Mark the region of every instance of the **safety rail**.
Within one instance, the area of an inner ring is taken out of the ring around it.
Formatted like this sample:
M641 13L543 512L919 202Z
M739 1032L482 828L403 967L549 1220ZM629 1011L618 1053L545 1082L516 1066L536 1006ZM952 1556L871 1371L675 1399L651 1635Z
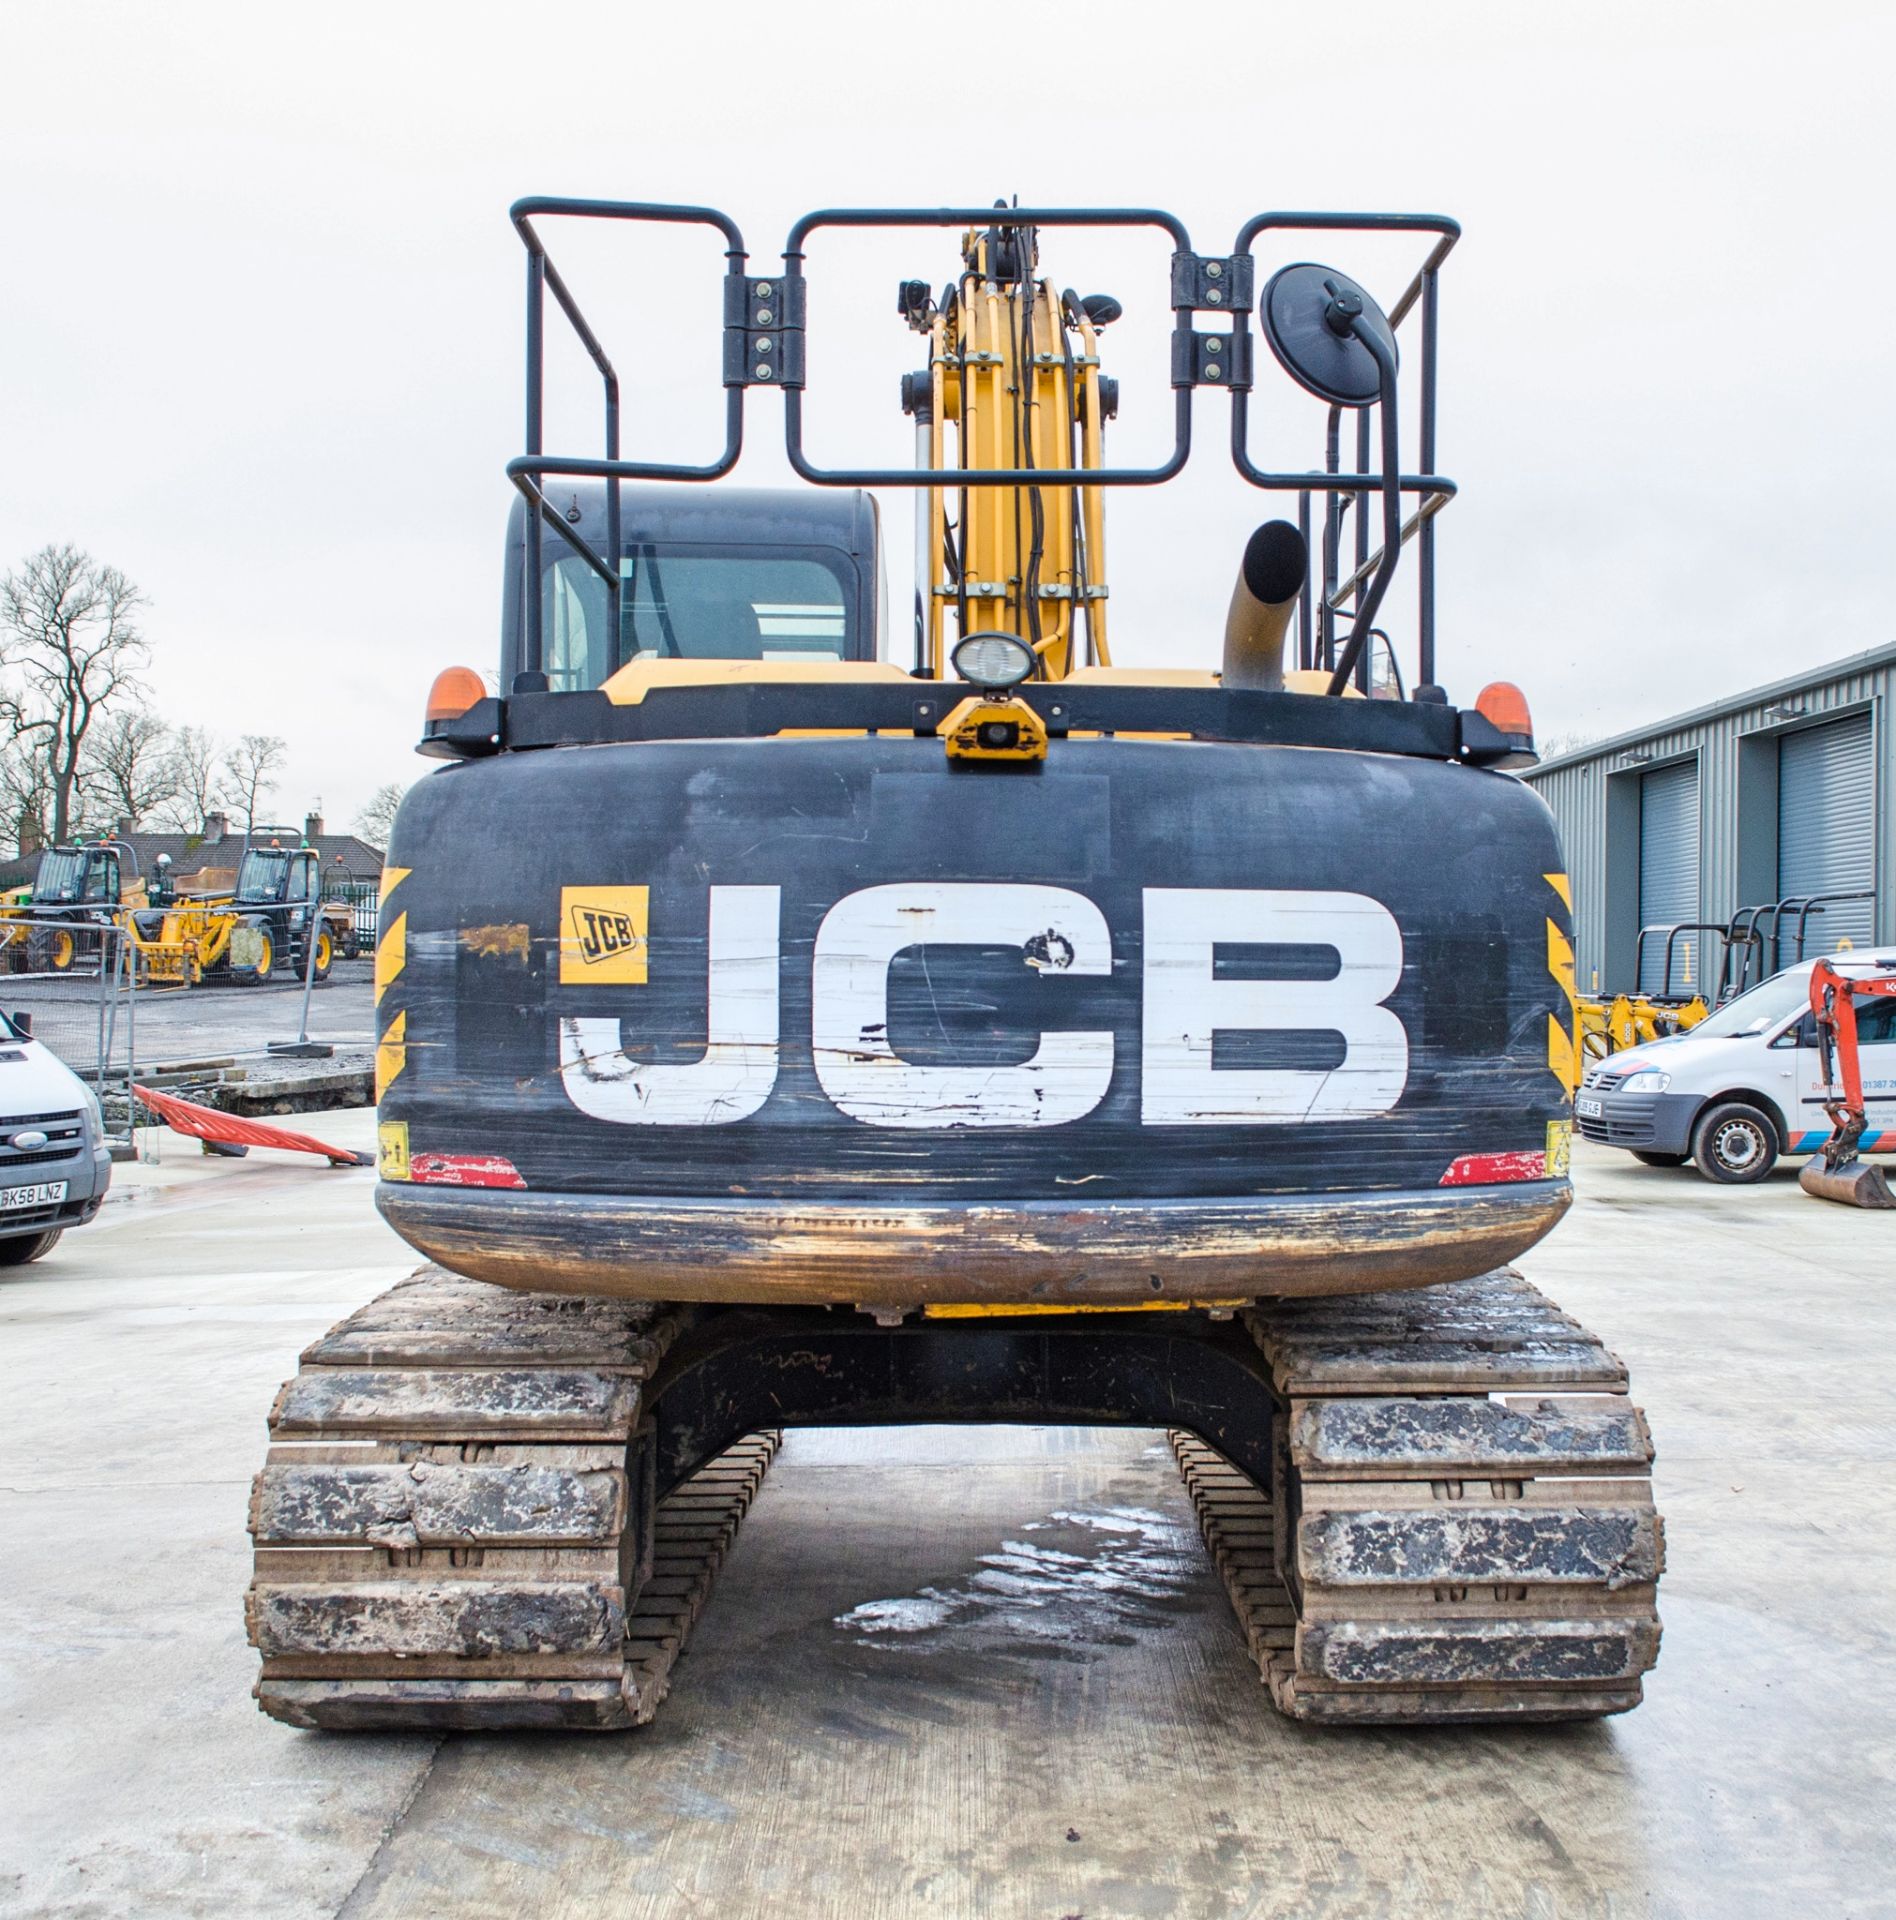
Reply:
M743 451L745 394L753 385L782 388L786 455L802 479L824 486L912 488L1001 486L1126 487L1162 484L1184 469L1192 449L1192 394L1202 386L1223 387L1231 397L1231 456L1241 478L1262 491L1295 493L1307 546L1315 497L1326 500L1320 587L1306 580L1298 611L1298 665L1330 672L1330 692L1368 684L1374 624L1407 543L1417 545L1417 699L1435 699L1434 520L1457 489L1433 468L1436 459L1438 278L1460 228L1442 215L1275 211L1255 214L1241 226L1230 255L1199 256L1182 221L1156 208L986 207L826 209L804 215L789 229L780 273L752 277L742 232L728 216L710 207L538 196L516 201L510 216L527 252L525 451L506 471L527 502L524 644L512 691L545 692L544 612L540 592L544 528L550 528L605 583L611 632L620 631L620 486L625 480L712 482L732 472ZM807 293L805 241L826 227L951 229L1156 228L1170 237L1174 433L1171 454L1155 467L824 468L803 447ZM549 254L535 221L544 217L709 227L726 240L722 324L725 443L712 460L685 463L621 458L619 382L611 358ZM1354 336L1376 359L1376 393L1329 407L1324 467L1304 471L1260 468L1250 448L1249 396L1254 386L1251 329L1258 238L1285 231L1433 235L1434 245L1386 316L1390 339L1361 323ZM601 378L604 400L604 457L549 455L544 444L546 305L549 292ZM1411 312L1420 314L1420 469L1404 473L1399 457L1394 332ZM544 482L554 476L607 483L606 555L600 555L548 501ZM1341 416L1356 411L1355 471L1343 471ZM1341 578L1344 515L1355 513L1355 566ZM1200 312L1230 317L1230 330L1201 334L1193 322ZM1381 545L1369 551L1371 498L1381 500ZM1370 408L1380 413L1380 459L1371 470ZM1350 635L1338 646L1337 615L1351 613ZM1403 496L1417 497L1415 512L1403 518Z
M1728 925L1725 964L1721 974L1718 998L1720 1004L1757 983L1750 976L1752 959L1756 960L1759 980L1806 957L1809 924L1813 915L1821 917L1827 907L1876 899L1874 888L1801 895L1786 895L1772 902L1755 903L1738 908ZM1785 920L1795 914L1795 956L1788 963L1784 958ZM1732 955L1742 947L1745 959L1734 968ZM1768 944L1770 965L1764 964ZM1771 929L1765 932L1767 918Z
M1728 945L1735 938L1756 936L1736 936L1728 923L1656 923L1640 928L1636 937L1634 983L1646 997L1658 1004L1676 999L1682 1002L1702 995L1709 970L1701 963L1699 983L1695 986L1690 978L1692 947L1686 946L1686 994L1675 996L1673 992L1674 956L1680 942L1695 934L1709 935L1727 944L1727 950L1721 954L1721 978L1729 959ZM1659 988L1650 994L1644 991L1646 944L1649 937L1665 936L1664 965Z

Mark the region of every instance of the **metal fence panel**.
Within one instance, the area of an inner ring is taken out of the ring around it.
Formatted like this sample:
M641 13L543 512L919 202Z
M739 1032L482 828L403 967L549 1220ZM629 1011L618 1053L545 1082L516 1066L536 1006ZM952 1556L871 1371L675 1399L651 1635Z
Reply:
M100 1095L109 1139L127 1144L131 1139L131 1085L136 1072L136 993L127 941L120 927L81 919L35 918L3 924L5 937L0 944L0 1006L10 1015L29 1015L33 1035Z

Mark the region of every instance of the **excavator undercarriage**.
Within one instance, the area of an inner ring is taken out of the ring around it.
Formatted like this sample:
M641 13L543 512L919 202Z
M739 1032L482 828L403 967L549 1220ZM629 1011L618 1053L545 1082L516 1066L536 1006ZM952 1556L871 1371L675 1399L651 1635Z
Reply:
M1632 1707L1657 1650L1661 1534L1650 1491L1651 1444L1617 1359L1510 1270L1453 1288L1262 1306L1231 1317L1195 1311L915 1319L887 1328L847 1309L681 1309L521 1292L424 1269L315 1342L271 1413L272 1447L252 1497L256 1568L248 1609L265 1712L302 1727L615 1729L648 1722L786 1427L987 1420L1164 1426L1244 1637L1280 1710L1298 1719L1398 1724L1579 1718Z

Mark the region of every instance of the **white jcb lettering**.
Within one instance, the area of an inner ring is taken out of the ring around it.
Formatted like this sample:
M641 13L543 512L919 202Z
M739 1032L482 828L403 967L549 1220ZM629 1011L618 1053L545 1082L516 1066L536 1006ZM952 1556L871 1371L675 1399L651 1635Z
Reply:
M700 1060L684 1064L641 1064L627 1056L624 1023L617 1017L564 1017L560 1023L561 1074L566 1093L580 1110L596 1119L622 1124L710 1126L740 1122L762 1109L776 1081L779 1057L779 888L772 886L713 886L709 889L707 1046Z
M1395 1107L1407 1083L1407 1033L1395 1014L1380 1004L1397 986L1404 966L1401 933L1393 916L1376 900L1349 892L1150 888L1145 890L1141 1120L1149 1126L1220 1126L1371 1117ZM1238 1031L1324 1031L1341 1035L1344 1057L1334 1067L1213 1068L1214 1034ZM1214 976L1218 946L1321 946L1335 949L1342 965L1328 980L1233 980Z
M1068 889L1041 885L917 883L873 887L850 895L830 909L818 933L814 949L812 1038L816 1074L832 1102L858 1121L887 1128L1048 1127L1082 1118L1105 1098L1113 1070L1114 1040L1109 1030L1042 1033L1033 1056L1019 1065L967 1067L917 1066L898 1057L888 1038L888 976L893 959L908 948L945 945L1021 945L1024 964L1060 974L1105 975L1111 970L1110 933L1095 904Z

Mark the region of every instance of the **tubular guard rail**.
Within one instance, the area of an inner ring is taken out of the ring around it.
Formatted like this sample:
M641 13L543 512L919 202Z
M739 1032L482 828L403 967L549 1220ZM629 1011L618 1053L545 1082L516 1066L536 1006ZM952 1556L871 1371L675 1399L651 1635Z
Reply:
M1434 518L1456 492L1455 482L1436 472L1438 275L1461 229L1440 215L1275 211L1256 214L1241 226L1230 255L1200 256L1178 217L1153 208L987 207L825 209L805 215L790 228L778 273L753 277L742 233L726 213L704 206L535 196L516 201L509 215L527 251L525 451L506 471L527 502L527 580L541 577L542 529L549 528L603 581L617 626L622 481L715 481L735 469L743 450L745 390L766 384L783 390L786 455L803 480L833 487L900 487L1141 486L1167 482L1185 467L1192 448L1192 393L1204 384L1209 341L1230 407L1230 451L1238 472L1253 488L1298 494L1305 524L1312 494L1326 496L1323 665L1337 667L1336 692L1354 667L1403 545L1414 539L1418 556L1419 681L1434 682ZM989 469L823 468L812 463L803 445L806 315L805 242L822 228L1022 229L1043 228L1160 229L1173 244L1166 300L1173 322L1174 439L1170 455L1155 467ZM1369 405L1357 407L1355 472L1341 471L1341 405L1329 408L1325 467L1305 472L1258 467L1250 453L1251 308L1256 286L1254 244L1269 232L1385 232L1432 237L1429 253L1387 315L1392 330L1420 312L1420 472L1403 473L1397 451L1393 351L1382 370L1380 471L1370 469ZM550 256L534 221L547 218L708 227L726 243L721 322L726 437L720 453L699 463L624 459L620 447L620 382L614 363ZM546 302L549 292L602 380L605 446L601 458L549 455L544 447ZM551 477L603 480L607 485L607 553L600 555L547 500L544 483ZM1354 502L1360 535L1372 498L1382 500L1382 546L1373 555L1359 536L1355 574L1338 583L1340 514L1346 498ZM544 652L540 595L528 592L521 692L540 688ZM1353 601L1359 630L1337 662L1330 622L1344 603ZM1229 331L1200 334L1193 323L1200 312L1229 319ZM1419 496L1406 524L1399 508L1403 494Z

